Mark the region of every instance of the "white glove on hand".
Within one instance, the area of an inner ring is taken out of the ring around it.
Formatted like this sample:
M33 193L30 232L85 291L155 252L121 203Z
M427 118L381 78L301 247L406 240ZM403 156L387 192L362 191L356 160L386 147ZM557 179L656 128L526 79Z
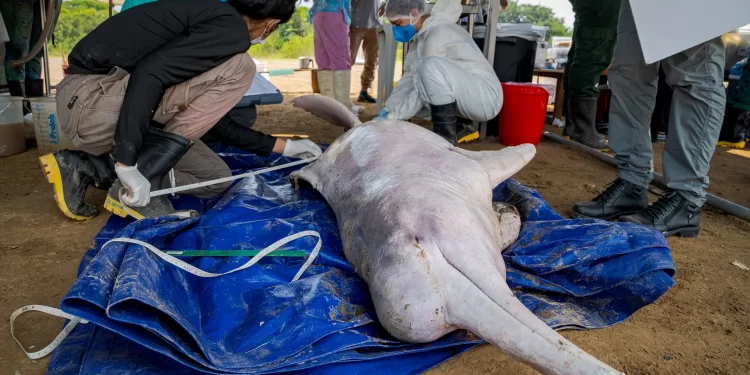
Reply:
M322 154L322 150L318 145L313 142L309 140L286 140L286 144L282 155L287 157L302 158L317 157Z
M146 206L150 200L149 196L151 187L149 182L141 173L136 166L127 166L115 165L115 171L120 181L128 190L128 194L122 196L123 203L129 206L138 207Z

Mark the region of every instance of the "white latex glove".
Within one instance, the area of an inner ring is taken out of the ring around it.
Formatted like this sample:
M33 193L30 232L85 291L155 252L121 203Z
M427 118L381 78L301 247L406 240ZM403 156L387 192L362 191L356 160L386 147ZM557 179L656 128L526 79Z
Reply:
M150 199L149 195L150 191L150 183L141 173L136 166L131 166L115 165L115 171L122 184L128 189L128 193L122 196L122 203L134 207L141 207L145 206L149 203Z
M286 140L286 144L282 155L287 157L302 158L317 157L322 154L322 150L318 145L313 142L309 140Z

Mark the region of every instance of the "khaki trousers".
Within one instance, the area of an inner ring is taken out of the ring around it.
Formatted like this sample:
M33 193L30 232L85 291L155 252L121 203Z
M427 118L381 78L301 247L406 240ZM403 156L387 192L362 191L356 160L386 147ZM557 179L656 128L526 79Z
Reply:
M241 53L220 65L189 80L167 89L152 120L164 125L164 130L180 135L196 142L174 168L177 186L231 176L231 172L224 162L199 139L209 130L232 108L236 105L251 85L256 69L255 64L248 54ZM107 75L68 75L58 84L56 97L58 117L61 132L81 150L94 155L99 155L111 152L118 119L130 76L124 69L115 68ZM226 183L188 191L188 194L203 198L216 196L224 192L230 184ZM69 106L73 97L78 98Z
M356 28L350 28L350 43L352 64L353 66L361 44L365 58L364 70L361 76L361 91L366 91L370 89L375 76L375 71L378 61L378 29Z

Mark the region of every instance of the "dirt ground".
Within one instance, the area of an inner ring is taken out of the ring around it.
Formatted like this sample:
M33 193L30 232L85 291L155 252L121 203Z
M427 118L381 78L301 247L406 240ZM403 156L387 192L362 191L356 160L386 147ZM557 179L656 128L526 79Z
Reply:
M750 271L740 269L731 263L737 261L750 266L750 224L712 209L704 208L702 234L696 239L669 238L669 242L677 266L676 285L656 303L643 309L622 324L606 329L578 332L564 332L565 336L608 364L629 374L750 374ZM48 359L28 360L10 336L7 318L15 309L30 304L56 306L74 280L81 256L107 218L105 211L89 222L75 222L67 219L59 212L52 199L52 192L37 163L38 150L32 149L20 155L0 159L0 306L0 373L31 375L44 373ZM542 141L535 159L515 177L523 183L536 189L561 214L569 216L574 202L591 198L616 176L614 169L584 154L548 141ZM750 151L730 151L720 148L712 161L710 192L750 207ZM291 107L287 102L293 95L288 95L284 105L260 107L257 128L266 132L309 134L314 141L329 143L343 131ZM495 348L485 345L437 367L429 374L533 374L532 370L510 359ZM33 313L20 319L17 331L26 346L38 351L59 332L61 321ZM305 79L289 77L292 82L288 84L273 80L283 91L306 91ZM495 140L469 144L469 149L486 150L503 147ZM90 188L89 201L98 203L101 212L104 193ZM375 116L375 106L367 105L363 119ZM662 145L656 145L658 155Z

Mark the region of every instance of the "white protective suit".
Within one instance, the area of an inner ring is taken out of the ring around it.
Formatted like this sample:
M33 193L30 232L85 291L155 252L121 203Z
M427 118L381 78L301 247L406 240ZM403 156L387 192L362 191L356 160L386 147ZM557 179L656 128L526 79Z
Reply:
M422 27L412 41L404 64L404 74L386 102L387 120L407 120L421 112L427 115L430 104L441 105L457 102L457 108L461 117L477 121L487 121L495 117L502 107L503 97L502 87L492 67L467 31L457 24L462 8L458 0L438 0L429 16L423 23Z

